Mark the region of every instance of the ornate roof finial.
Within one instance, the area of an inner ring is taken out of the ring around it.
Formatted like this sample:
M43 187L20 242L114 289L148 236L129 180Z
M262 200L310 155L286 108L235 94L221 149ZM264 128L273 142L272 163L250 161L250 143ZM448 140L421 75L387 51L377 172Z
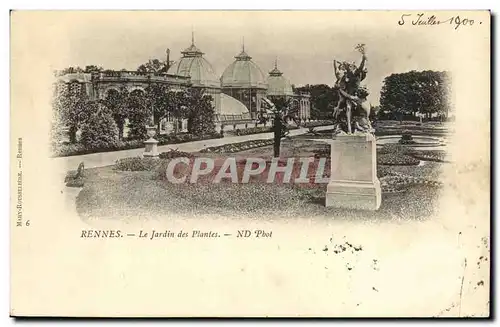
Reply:
M182 53L184 57L202 56L204 54L195 46L194 31L194 27L192 27L192 36L191 40L192 42L189 48L188 48L183 51L181 51L181 55Z
M252 59L245 51L244 37L242 37L242 50L239 55L238 55L235 57L236 59L241 61L246 60L250 60Z
M281 76L283 72L279 71L277 61L278 63L278 58L276 55L274 63L274 69L268 73L272 76Z

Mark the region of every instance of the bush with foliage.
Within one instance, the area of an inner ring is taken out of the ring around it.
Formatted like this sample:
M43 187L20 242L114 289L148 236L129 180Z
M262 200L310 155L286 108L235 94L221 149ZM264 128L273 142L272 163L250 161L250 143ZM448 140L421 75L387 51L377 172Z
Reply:
M414 144L416 143L413 139L412 133L410 131L406 130L402 133L402 136L400 140L397 142L400 144L406 145L410 144Z
M94 101L93 103L89 103L93 111L82 127L80 142L85 148L92 149L106 149L112 147L116 147L119 145L118 136L118 129L111 112L103 105Z

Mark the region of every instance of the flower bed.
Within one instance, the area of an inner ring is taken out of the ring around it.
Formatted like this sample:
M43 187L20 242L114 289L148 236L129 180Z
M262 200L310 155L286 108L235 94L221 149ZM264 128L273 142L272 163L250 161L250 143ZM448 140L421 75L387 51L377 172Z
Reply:
M417 125L418 129L412 129L411 132L413 136L445 136L449 134L447 131L440 129L433 129L418 127ZM404 129L410 129L406 126L403 130L403 128L390 128L376 127L375 135L378 136L384 136L401 135Z
M306 122L301 125L302 127L307 128L317 127L324 126L332 125L333 123L332 121L326 120L320 120L322 121L318 121Z
M272 127L268 126L262 126L260 127L254 127L243 129L236 129L231 131L227 131L228 134L233 135L241 136L242 135L250 135L255 134L272 132Z
M408 149L403 146L402 146L399 144L384 144L381 148L377 149L377 153L378 155L391 154L406 154L408 153Z
M401 153L389 153L387 154L381 154L377 156L377 164L382 165L418 165L421 161L411 156Z
M444 151L436 150L423 150L419 151L413 151L408 154L417 159L426 161L441 162L446 163L450 161L446 159L446 154Z
M91 153L108 152L140 148L144 147L144 140L126 140L124 141L120 141L117 146L102 148L87 148L80 144L61 144L54 146L52 151L53 157L62 157L89 154ZM186 133L175 135L161 135L156 139L159 141L158 145L176 144L194 141L213 139L217 138L221 138L221 134L217 133L208 134L203 136L197 136Z
M159 160L151 158L131 157L117 160L115 164L114 169L122 171L144 171L153 170L159 165Z
M180 151L176 149L172 149L169 151L160 153L159 156L160 159L165 159L182 158L180 157L187 158L193 158L194 156L193 154L188 152Z
M212 147L207 147L199 152L206 153L233 153L251 149L270 145L274 144L274 140L270 139L268 140L253 140L242 142Z
M227 131L228 134L237 136L250 135L262 133L268 133L273 132L272 126L262 126L260 127L254 127L243 129L236 129L231 131ZM297 126L288 126L288 130L294 130L300 128Z

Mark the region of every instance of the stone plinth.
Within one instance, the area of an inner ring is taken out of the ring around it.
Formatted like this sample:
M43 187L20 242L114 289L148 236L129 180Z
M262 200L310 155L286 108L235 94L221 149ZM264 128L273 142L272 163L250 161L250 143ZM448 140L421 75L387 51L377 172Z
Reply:
M145 146L145 151L143 154L144 157L149 157L158 158L159 156L158 150L157 147L158 141L152 138L151 138L144 142Z
M366 210L378 210L381 204L381 192L380 183L377 177L376 140L372 134L360 135L343 135L335 136L331 143L331 175L326 194L326 207L332 207Z

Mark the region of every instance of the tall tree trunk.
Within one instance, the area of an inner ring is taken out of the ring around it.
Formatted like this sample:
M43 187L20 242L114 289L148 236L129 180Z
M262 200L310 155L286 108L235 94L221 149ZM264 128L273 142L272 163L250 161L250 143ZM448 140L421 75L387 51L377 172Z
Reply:
M273 145L274 153L274 157L279 157L280 155L281 136L282 132L282 123L280 119L274 119L273 127L274 133L274 147Z
M77 138L76 135L77 131L77 127L75 126L70 126L69 131L69 135L70 143L74 144L75 143L77 142Z

